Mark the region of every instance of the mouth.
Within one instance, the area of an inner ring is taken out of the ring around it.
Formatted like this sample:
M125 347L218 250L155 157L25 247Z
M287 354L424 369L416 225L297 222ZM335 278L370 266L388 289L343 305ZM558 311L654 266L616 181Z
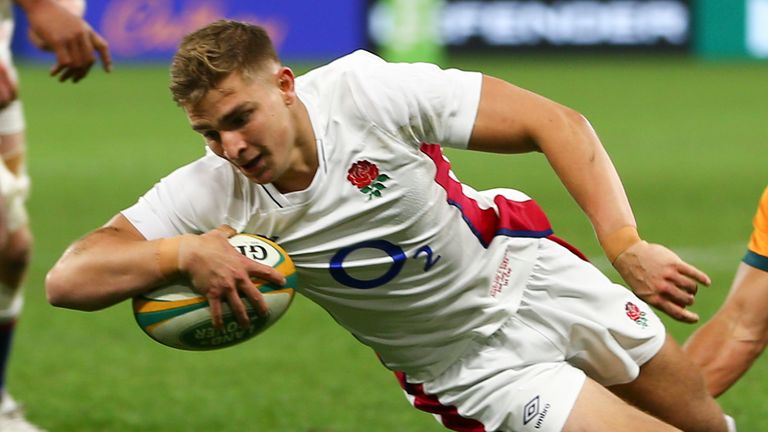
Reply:
M258 175L264 169L263 164L264 155L260 155L243 164L239 164L240 168L246 176L253 177Z

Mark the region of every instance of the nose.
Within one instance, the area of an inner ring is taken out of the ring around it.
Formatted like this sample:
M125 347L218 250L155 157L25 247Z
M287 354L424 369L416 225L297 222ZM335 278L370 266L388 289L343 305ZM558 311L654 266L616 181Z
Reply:
M245 141L239 133L235 131L224 131L220 133L221 144L225 157L230 160L237 160L246 147Z

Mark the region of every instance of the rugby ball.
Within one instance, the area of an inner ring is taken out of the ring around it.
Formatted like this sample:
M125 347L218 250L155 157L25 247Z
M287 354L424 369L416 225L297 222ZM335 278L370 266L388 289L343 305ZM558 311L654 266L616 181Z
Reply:
M198 351L219 349L243 342L263 332L283 316L292 302L297 284L297 277L294 264L286 252L274 242L263 237L247 234L236 234L229 239L230 244L243 255L257 262L274 267L286 277L287 282L285 286L277 286L258 279L254 280L265 299L269 309L269 316L260 317L250 303L243 297L251 322L247 328L241 327L225 301L222 306L224 324L222 329L213 328L208 299L195 291L188 285L176 284L156 289L133 298L133 312L138 325L148 336L160 343L173 348Z

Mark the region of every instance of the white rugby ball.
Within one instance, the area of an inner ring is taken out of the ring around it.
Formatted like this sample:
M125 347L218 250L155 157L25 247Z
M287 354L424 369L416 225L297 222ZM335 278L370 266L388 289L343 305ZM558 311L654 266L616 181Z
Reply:
M274 267L286 277L287 282L285 286L277 286L261 280L254 280L263 295L269 309L269 317L260 317L247 299L243 297L251 322L247 328L241 327L226 302L222 305L224 327L216 330L213 326L207 299L187 285L177 284L159 288L135 297L132 302L135 319L142 330L155 341L168 346L184 350L212 350L231 346L249 339L263 332L283 316L292 302L297 284L297 277L294 264L286 252L274 242L263 237L247 234L236 234L228 240L241 254L260 263Z

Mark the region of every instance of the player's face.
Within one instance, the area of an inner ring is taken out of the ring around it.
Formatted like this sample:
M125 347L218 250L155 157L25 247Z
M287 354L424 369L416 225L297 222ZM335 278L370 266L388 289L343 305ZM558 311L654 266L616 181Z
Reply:
M297 132L297 119L295 106L298 102L294 89L294 76L290 69L276 66L273 70L260 72L253 77L245 78L239 73L232 73L215 88L211 90L195 106L185 106L192 128L204 136L209 148L217 155L228 160L252 181L260 184L273 183L280 189L280 183L292 184L295 165L301 163L310 149L302 148Z

